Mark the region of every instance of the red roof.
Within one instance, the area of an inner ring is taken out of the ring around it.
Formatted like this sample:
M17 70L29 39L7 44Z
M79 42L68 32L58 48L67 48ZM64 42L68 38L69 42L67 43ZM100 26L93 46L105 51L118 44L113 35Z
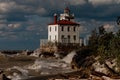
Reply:
M55 24L62 25L80 25L78 23L66 20L59 20L61 21L57 21L57 23L51 23L47 25L57 25Z
M64 9L69 11L71 10L67 7Z

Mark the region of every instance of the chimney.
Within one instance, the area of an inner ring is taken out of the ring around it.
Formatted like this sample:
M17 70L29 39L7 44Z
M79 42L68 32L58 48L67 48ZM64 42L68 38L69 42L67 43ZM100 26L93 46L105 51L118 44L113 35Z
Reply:
M54 22L56 25L57 21L57 14L55 12L54 17Z

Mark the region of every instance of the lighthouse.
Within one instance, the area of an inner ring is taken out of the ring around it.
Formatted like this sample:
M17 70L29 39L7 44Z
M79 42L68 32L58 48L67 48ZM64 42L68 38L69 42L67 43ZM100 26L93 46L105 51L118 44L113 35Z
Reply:
M53 43L57 43L70 44L80 44L80 32L79 34L80 30L80 24L76 22L75 21L74 14L71 14L71 12L69 8L67 7L66 7L63 12L62 14L58 15L59 14L54 14L54 18L52 22L48 24L48 41Z
M81 45L83 41L80 38L80 24L75 21L75 19L74 14L71 14L71 10L67 7L62 11L64 12L60 14L56 14L56 12L53 16L53 18L51 22L51 23L48 24L48 39L40 39L40 48L39 48L35 51L33 55L36 56L40 56L42 54L46 56L46 53L48 53L47 56L50 55L59 54L64 56L65 55L68 53L69 53L73 50L74 50L78 49Z

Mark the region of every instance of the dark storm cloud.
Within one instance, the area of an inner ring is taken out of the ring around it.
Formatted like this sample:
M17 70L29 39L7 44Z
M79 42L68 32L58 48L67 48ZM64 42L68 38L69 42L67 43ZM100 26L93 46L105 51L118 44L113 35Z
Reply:
M74 12L76 17L89 19L93 18L91 19L104 20L112 20L116 17L119 16L120 12L119 7L120 9L120 1L118 0L99 0L101 1L95 0L1 0L0 5L0 12L1 14L5 14L9 17L6 19L13 21L11 20L15 21L13 20L20 21L18 20L22 21L26 20L24 16L27 15L32 15L47 16L45 17L50 16L50 18L53 14L57 12L58 13L62 12L63 8L66 6L70 7L71 11ZM15 15L17 16L14 16Z
M90 33L90 31L96 27L100 26L102 24L111 24L104 27L107 27L107 29L109 25L112 30L113 28L115 23L114 23L118 15L119 17L120 15L120 9L119 11L120 5L120 0L0 0L0 44L3 43L7 43L7 44L4 44L4 48L8 46L8 43L10 44L10 41L12 41L11 44L12 46L12 43L19 46L21 44L23 44L21 47L26 43L27 44L26 46L27 48L29 43L30 45L32 42L36 44L35 45L39 46L39 39L42 38L47 38L47 24L53 20L52 18L53 18L54 13L60 14L59 13L63 12L63 9L67 6L71 9L71 13L74 13L76 18L77 18L77 21L80 22L81 26L81 32L85 34ZM28 48L33 48L29 45L30 47ZM0 48L2 47L3 48L1 45ZM36 46L35 48L37 48Z
M88 5L83 5L71 6L72 13L73 12L75 12L76 17L78 17L84 19L92 19L104 21L102 20L107 21L113 20L112 21L116 19L120 14L120 9L119 11L120 5L116 4L118 5L112 4L114 5L110 4L112 5L107 5L93 6L92 4L88 3L86 4Z
M23 21L27 21L27 19L24 15L20 15L12 14L8 16L7 17L6 19L8 22L13 21L17 22L20 21L18 22Z

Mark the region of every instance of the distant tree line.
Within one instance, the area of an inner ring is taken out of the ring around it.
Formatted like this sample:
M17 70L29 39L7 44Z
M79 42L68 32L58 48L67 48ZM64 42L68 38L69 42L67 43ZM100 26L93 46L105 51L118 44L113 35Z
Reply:
M26 50L1 50L0 52L1 52L5 54L13 54L22 53L23 51L27 51ZM29 51L27 52L28 54L28 55L32 53L33 53L33 51Z

